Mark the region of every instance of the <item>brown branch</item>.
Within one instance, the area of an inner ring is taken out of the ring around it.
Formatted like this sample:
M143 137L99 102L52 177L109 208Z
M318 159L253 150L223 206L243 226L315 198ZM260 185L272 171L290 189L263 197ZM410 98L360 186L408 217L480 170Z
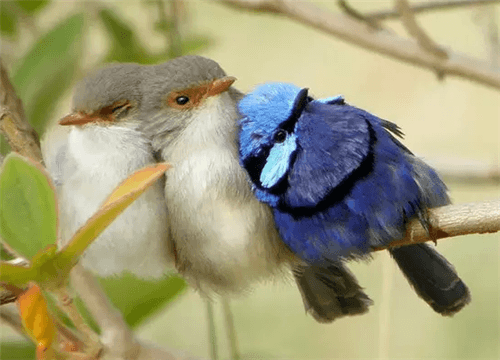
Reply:
M391 243L389 247L408 245L464 235L475 234L495 233L500 231L500 199L482 202L452 205L431 209L428 212L430 224L429 229L429 233L423 228L418 219L412 220L408 226L405 238ZM376 247L374 251L384 250L387 247Z
M500 71L492 69L487 63L460 53L448 51L449 58L445 60L439 58L422 49L416 41L409 39L405 39L386 31L374 31L364 23L356 20L344 14L338 14L319 8L313 4L304 1L284 0L219 0L219 2L233 7L260 12L267 12L276 13L310 26L339 38L345 41L372 51L415 65L437 71L445 75L456 76L498 89L500 89Z
M25 119L25 117L21 101L17 96L8 76L7 71L0 59L0 132L4 134L13 151L17 152L38 162L43 163L38 134Z
M81 266L81 264L77 264L71 271L71 283L80 296L100 328L101 332L102 345L107 348L104 350L110 352L116 357L135 354L139 351L139 345L135 339L133 334L125 322L120 312L112 305L93 275Z
M382 30L383 28L378 22L378 21L370 17L365 16L365 15L358 11L350 5L347 1L348 0L338 0L338 4L341 9L348 15L356 19L364 22L374 29L377 30Z
M395 0L395 7L401 16L401 20L410 35L414 37L422 48L435 56L439 58L445 59L448 57L446 51L445 51L431 39L417 22L415 18L414 14L407 0Z
M411 8L412 12L416 14L424 12L442 10L446 10L464 7L476 6L477 5L499 4L500 0L452 0L450 1L439 1L431 2L427 1L415 4L413 2ZM396 18L400 16L399 12L393 9L388 10L378 11L375 12L367 13L362 16L375 20L384 20Z

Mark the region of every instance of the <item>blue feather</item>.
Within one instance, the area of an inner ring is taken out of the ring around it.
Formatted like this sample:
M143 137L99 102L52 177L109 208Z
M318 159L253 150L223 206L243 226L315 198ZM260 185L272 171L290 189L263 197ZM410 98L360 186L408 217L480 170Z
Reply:
M271 149L265 165L262 171L260 180L263 187L270 188L277 184L280 179L285 175L290 164L290 160L293 153L297 149L296 141L296 137L293 133L282 143L276 143Z
M342 105L345 101L345 97L344 99L343 95L338 95L334 96L322 99L318 99L314 100L315 102L332 105L336 104L338 105Z

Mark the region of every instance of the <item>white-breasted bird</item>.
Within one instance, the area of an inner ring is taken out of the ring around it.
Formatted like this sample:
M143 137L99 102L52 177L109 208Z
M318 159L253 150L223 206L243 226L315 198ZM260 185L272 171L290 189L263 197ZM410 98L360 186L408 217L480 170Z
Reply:
M46 163L49 171L55 179L60 205L60 245L65 245L77 230L99 207L116 186L136 170L156 162L150 142L138 129L140 124L139 109L143 98L140 85L142 78L140 64L116 64L97 71L81 80L75 88L72 113L62 119L59 124L72 127L64 138L56 141L49 135L43 146ZM102 277L129 271L142 278L160 277L173 262L170 246L164 192L164 180L154 184L122 213L94 242L87 250L81 260L84 266Z

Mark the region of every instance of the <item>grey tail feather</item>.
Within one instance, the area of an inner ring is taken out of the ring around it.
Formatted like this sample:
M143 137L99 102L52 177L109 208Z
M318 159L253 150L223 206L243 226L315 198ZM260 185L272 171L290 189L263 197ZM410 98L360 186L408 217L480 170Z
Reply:
M346 316L362 314L368 311L368 307L373 304L372 300L363 292L356 279L352 273L341 262L335 262L325 266L305 265L295 268L294 273L295 279L302 296L306 312L311 314L318 322L324 323L328 323L338 318Z
M451 316L459 311L470 302L471 298L469 289L459 277L454 268L446 259L435 250L426 244L416 244L389 249L389 251L403 273L417 294L433 308L437 312L445 316Z

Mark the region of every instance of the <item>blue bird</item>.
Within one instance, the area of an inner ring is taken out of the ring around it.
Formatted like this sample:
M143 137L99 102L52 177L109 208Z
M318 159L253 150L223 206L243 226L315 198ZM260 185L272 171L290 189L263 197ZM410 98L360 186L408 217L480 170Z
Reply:
M427 208L450 204L446 186L434 170L412 154L396 137L403 136L398 126L345 103L341 95L316 101L308 95L308 90L287 83L267 83L257 87L239 102L238 107L242 117L240 121L240 162L249 175L256 198L273 209L275 224L285 244L303 261L303 265L293 270L307 310L319 321L328 322L342 316L365 313L371 301L344 264L345 260L367 258L373 247L384 246L404 237L408 221L416 216L424 227L428 228ZM470 293L450 263L434 249L424 243L415 245L391 248L390 253L418 295L441 315L453 315L470 301Z

